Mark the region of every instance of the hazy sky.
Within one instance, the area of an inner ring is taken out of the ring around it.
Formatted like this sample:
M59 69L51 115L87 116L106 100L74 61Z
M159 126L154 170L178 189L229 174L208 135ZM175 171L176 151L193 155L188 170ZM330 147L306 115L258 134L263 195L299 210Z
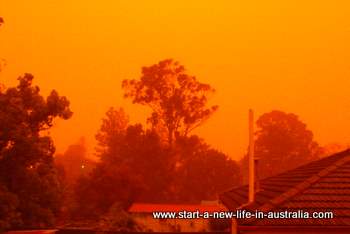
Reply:
M45 95L53 88L69 98L74 115L69 121L58 121L52 132L59 153L64 151L68 144L77 142L81 136L85 136L92 153L95 134L106 111L111 106L123 106L130 115L132 122L144 122L146 109L122 99L121 81L126 78L139 78L141 66L151 65L165 58L173 58L185 65L189 73L196 76L202 82L210 83L217 91L211 102L220 105L219 111L196 132L215 147L237 159L244 153L247 145L247 111L251 106L257 115L276 109L296 113L314 133L316 140L323 144L335 142L346 144L350 142L350 43L350 1L295 0L291 1L251 0L204 1L187 0L177 1L127 0L123 1L113 0L86 1L78 0L0 0L0 14L6 22L0 29L0 57L7 59L7 65L0 75L0 81L9 86L15 84L18 76L26 72L34 74L35 80Z

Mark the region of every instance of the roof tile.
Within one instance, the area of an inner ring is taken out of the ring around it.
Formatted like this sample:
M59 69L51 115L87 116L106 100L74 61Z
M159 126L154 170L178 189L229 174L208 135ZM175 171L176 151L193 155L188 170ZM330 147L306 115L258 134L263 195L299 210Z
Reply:
M285 210L292 211L301 210L310 212L319 211L331 211L335 214L333 219L252 219L243 221L239 220L240 225L302 225L320 225L324 226L345 225L350 226L350 149L346 151L312 162L292 170L261 180L261 191L256 192L256 199L255 204L251 204L245 208L253 208L257 206L258 210L271 211ZM229 190L220 196L223 204L230 210L234 210L241 206L247 202L248 189L247 185Z

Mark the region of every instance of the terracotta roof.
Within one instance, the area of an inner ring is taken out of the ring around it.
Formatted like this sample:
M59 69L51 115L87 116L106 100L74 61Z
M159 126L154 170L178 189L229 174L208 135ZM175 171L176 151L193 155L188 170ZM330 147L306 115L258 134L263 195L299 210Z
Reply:
M260 183L261 190L256 193L256 199L254 203L244 206L248 209L264 211L294 211L301 210L310 212L317 211L332 211L334 215L334 219L261 219L239 220L240 224L269 226L282 225L298 225L337 226L350 225L350 149L346 151L312 162L292 170L261 180ZM221 194L220 199L225 206L230 210L234 210L247 203L248 186L241 186Z
M199 211L200 213L207 212L224 211L228 210L224 207L220 205L208 204L163 204L143 203L133 203L129 209L127 210L131 213L142 213L163 212L175 212L188 211L192 212Z

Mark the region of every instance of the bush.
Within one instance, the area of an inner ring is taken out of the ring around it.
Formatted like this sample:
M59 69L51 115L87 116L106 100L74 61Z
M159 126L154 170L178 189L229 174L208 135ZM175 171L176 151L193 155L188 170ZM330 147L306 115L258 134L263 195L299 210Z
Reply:
M124 232L137 231L142 231L143 229L140 225L136 223L136 222L122 207L119 203L115 203L109 210L100 220L99 225L99 230L104 231Z

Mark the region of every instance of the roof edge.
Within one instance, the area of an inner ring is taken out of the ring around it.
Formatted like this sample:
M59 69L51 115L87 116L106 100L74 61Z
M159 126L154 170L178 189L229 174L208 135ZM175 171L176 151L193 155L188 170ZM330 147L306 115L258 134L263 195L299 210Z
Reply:
M308 188L309 187L320 179L344 164L348 162L350 162L350 155L345 156L345 157L340 159L329 166L325 168L316 174L310 177L304 181L271 200L270 202L266 203L257 209L263 212L268 212L289 199ZM253 218L244 222L245 225L253 223L256 219L257 218ZM346 153L346 152L350 153L350 150L347 150L340 153Z
M269 202L261 206L259 209L263 211L269 211L297 194L311 186L311 185L315 183L320 179L344 164L348 162L350 162L350 155L340 159L334 163L327 167L322 170L316 174L310 177L304 181L300 183L273 199Z

